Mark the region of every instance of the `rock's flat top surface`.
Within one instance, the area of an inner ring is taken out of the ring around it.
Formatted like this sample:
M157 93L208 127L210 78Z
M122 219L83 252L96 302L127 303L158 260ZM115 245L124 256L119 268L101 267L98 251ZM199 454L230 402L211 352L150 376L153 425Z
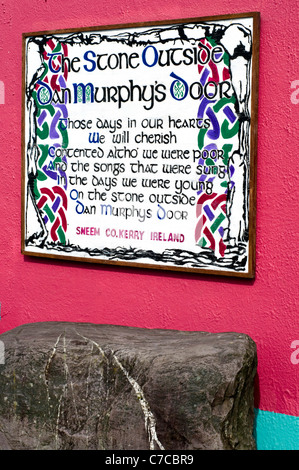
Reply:
M236 333L187 332L172 330L153 330L120 326L80 323L46 322L24 325L0 335L5 347L5 364L0 366L0 448L77 449L164 449L168 450L203 449L254 449L255 445L252 435L253 427L253 384L256 371L256 345L247 335Z
M37 348L40 343L43 349L46 344L52 347L61 336L66 336L70 339L81 341L85 339L96 342L109 348L114 348L127 346L129 350L143 353L155 357L162 355L166 357L170 355L173 361L173 355L175 351L176 359L189 357L193 355L201 357L213 356L225 351L237 356L245 351L250 343L253 345L252 340L246 335L233 332L217 333L170 330L146 329L131 327L111 325L99 325L87 323L45 322L43 323L34 323L21 326L5 333L0 336L4 342L8 339L16 344L24 344L30 348ZM153 343L159 346L159 350L153 348Z

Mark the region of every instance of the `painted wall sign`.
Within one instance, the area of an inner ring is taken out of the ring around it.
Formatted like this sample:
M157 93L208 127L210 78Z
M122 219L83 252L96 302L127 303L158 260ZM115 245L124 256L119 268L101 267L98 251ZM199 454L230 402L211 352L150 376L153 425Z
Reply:
M23 34L23 127L22 254L102 263L248 277L253 277L255 269L255 215L259 13L187 20Z

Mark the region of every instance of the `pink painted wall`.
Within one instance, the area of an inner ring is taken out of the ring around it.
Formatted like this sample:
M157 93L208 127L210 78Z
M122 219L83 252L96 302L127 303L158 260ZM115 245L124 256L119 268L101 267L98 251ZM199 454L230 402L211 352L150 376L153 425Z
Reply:
M256 389L256 408L299 416L298 384L299 366L291 358L293 341L299 340L298 321L298 237L297 210L298 192L296 184L299 110L299 83L294 83L299 77L298 25L299 9L297 0L266 2L259 0L216 0L212 2L189 0L170 0L163 2L156 0L87 0L2 0L0 7L0 81L4 84L5 100L0 99L1 184L0 189L1 212L0 253L0 294L1 310L0 333L26 323L45 321L68 321L116 324L140 327L212 331L236 331L249 334L257 344L259 362ZM21 105L22 33L53 29L195 17L243 12L261 11L259 127L257 178L257 268L255 281L241 280L166 272L108 267L25 257L21 255Z

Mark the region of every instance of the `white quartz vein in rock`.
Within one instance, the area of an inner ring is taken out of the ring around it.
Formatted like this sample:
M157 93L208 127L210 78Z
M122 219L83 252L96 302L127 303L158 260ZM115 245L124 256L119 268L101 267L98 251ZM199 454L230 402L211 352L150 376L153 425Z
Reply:
M74 396L73 383L70 376L66 358L67 352L66 343L66 339L64 335L63 340L63 354L64 364L65 382L62 387L62 391L58 401L58 407L57 412L56 423L55 436L56 448L58 448L58 438L59 422L61 414L62 402L63 399L66 395L68 387L68 382L70 383L71 389L71 393L72 397L76 416L77 420L79 419L77 409L75 398ZM46 364L44 372L48 403L49 405L50 400L48 382L48 375L49 369L54 358L56 354L57 348L61 338L62 334L60 334L55 343L52 350L48 360Z
M67 362L67 351L66 346L65 335L63 341L64 363L64 368L65 372L66 384L70 383L71 393L73 403L75 412L75 415L78 422L79 420L76 402L75 397L73 383L69 370Z
M45 382L47 386L48 384L48 380L47 378L49 369L52 361L56 353L57 347L61 337L61 334L60 334L55 343L49 358L46 364L44 372L45 378Z
M149 405L144 395L143 391L141 387L134 378L132 378L128 372L121 363L114 352L110 350L114 360L132 386L138 400L141 406L145 419L145 428L148 435L149 436L150 450L155 450L155 443L161 450L165 450L163 446L160 442L157 436L156 429L156 422L153 414L150 409ZM108 363L108 360L102 348L94 341L90 339L85 337L77 332L78 335L95 345Z
M145 428L149 436L150 446L150 450L155 450L155 442L162 451L164 448L160 442L157 436L156 431L156 424L154 416L150 409L149 405L145 397L141 387L136 380L131 377L127 371L120 362L116 356L112 350L113 358L124 374L132 386L139 401L145 417Z

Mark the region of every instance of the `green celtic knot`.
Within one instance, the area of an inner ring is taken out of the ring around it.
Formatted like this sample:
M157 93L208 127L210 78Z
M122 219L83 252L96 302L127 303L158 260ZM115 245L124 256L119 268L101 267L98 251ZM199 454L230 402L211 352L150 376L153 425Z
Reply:
M182 98L183 98L185 91L185 87L183 83L179 81L176 81L174 85L173 92L174 92L174 96L179 99Z
M43 103L47 103L49 102L50 96L49 91L45 88L43 88L40 93L39 97L40 99L40 101L43 105Z

